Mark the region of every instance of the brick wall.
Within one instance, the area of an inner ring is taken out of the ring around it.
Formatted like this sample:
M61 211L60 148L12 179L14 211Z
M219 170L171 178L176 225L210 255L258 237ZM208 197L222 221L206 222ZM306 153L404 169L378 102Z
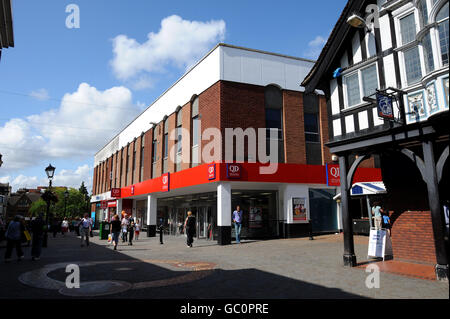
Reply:
M152 147L153 133L153 129L151 129L146 132L145 131L144 154L144 173L143 180L146 180L151 179L151 174L152 162L151 164L152 158Z
M400 213L392 212L390 215L392 225L391 236L393 248L394 258L419 261L424 262L436 263L434 239L431 216L430 211L405 211Z
M220 119L222 112L218 112L220 109L220 88L221 82L217 82L199 95L199 117L201 121L201 125L200 130L202 135L206 128L220 128ZM204 141L200 139L199 143L200 151L199 151L201 156L204 146L210 142L210 140ZM201 163L205 163L203 158L201 158Z
M302 93L293 91L283 90L283 116L284 142L285 163L289 163L306 164L306 146L304 128L304 121L303 98Z
M332 162L331 155L329 148L324 145L329 141L329 134L328 115L326 99L324 96L319 96L319 124L321 141L322 159L322 164L330 163ZM372 167L374 166L369 166Z
M122 147L121 152L122 163L121 172L121 187L127 186L126 185L126 180L125 182L126 173L126 169L127 151L127 147L125 146L126 147Z
M175 171L175 162L176 150L175 145L177 137L175 130L176 124L176 113L172 113L168 118L168 168L167 172L174 173ZM160 125L164 128L164 123ZM172 140L171 136L174 137ZM163 147L164 149L164 144ZM163 157L163 152L162 155Z
M191 131L192 124L191 121L191 102L190 102L183 106L182 111L183 109L182 118L182 128L186 130L190 133L188 138L183 137L182 142L182 156L183 160L181 164L181 168L182 170L187 169L191 167L190 163L191 159L192 132Z

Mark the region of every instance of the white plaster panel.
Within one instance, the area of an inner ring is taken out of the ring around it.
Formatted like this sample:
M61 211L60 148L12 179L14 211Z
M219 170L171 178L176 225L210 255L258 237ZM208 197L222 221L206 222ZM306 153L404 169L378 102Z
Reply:
M359 126L360 130L367 129L369 126L368 120L368 116L367 111L363 111L358 113Z
M330 81L330 85L331 101L331 106L332 114L335 115L340 113L339 98L338 88L336 79L334 79Z
M362 54L361 50L360 43L359 33L356 32L353 37L352 42L353 61L354 64L358 63L362 61Z
M384 124L384 122L382 118L379 118L377 111L377 108L376 107L372 109L373 115L374 126L376 126Z
M392 47L391 31L390 26L389 17L386 13L386 15L384 15L379 18L380 28L381 43L382 51L384 51Z
M342 132L341 123L340 119L335 119L337 120L333 120L332 124L333 128L333 136L338 136L342 135Z
M396 83L395 68L393 53L383 58L384 64L384 68L386 84L386 87L396 87Z
M345 126L346 124L345 131L347 133L351 133L355 131L354 123L354 119L353 115L347 115L349 116L345 116Z

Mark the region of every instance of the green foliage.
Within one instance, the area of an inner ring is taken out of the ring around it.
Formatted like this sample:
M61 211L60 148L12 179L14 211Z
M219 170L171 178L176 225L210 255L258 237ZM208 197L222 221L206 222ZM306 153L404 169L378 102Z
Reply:
M30 214L32 217L36 217L40 214L46 214L47 204L42 198L32 204L29 210Z
M67 188L68 194L67 200L64 195L66 189L53 188L52 192L56 198L54 198L58 201L52 201L50 208L50 214L62 218L65 216L68 218L76 217L84 215L84 213L89 213L89 208L90 198L88 194L87 190L83 182L78 190L74 188ZM40 213L46 214L47 204L42 198L31 205L30 212L32 216L36 216Z

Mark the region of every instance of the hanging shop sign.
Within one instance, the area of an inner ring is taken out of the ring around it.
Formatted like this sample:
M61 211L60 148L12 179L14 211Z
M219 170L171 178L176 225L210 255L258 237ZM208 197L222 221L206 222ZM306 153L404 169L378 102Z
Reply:
M121 188L112 188L111 191L111 197L118 198L122 197L121 196Z
M392 246L389 234L383 229L380 230L372 229L371 228L369 236L368 253L368 257L379 257L384 259L388 256L392 256L393 252L392 250Z
M377 106L378 116L382 118L393 119L394 119L393 105L393 101L392 97L379 93L376 94Z
M131 195L134 195L135 187L133 184L131 187Z
M293 220L296 221L306 221L307 219L306 199L307 198L292 198L293 210Z
M164 192L168 192L170 189L170 173L165 173L167 174L162 175L161 179L162 183L162 191Z
M226 168L227 174L227 178L232 179L240 179L242 175L242 169L241 165L236 163L231 163L233 164L228 163Z
M208 180L212 180L216 179L216 168L215 164L211 164L207 166L208 172Z
M326 174L327 186L340 186L340 169L338 164L326 164Z
M107 209L108 205L108 201L104 200L102 200L101 203L101 209Z

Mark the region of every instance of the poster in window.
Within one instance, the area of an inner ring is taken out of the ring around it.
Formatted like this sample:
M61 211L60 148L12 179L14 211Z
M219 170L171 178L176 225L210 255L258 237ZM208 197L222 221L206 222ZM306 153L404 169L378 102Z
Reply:
M249 228L261 228L262 226L262 208L260 207L250 207L249 216Z
M293 206L293 220L296 221L307 221L307 215L306 204L306 199L304 198L292 198Z

